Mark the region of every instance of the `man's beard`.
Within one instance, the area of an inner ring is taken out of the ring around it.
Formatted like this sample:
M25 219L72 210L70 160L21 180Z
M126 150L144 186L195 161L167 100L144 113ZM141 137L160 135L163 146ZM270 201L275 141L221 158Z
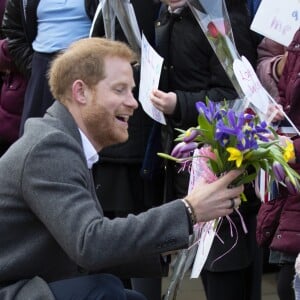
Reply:
M107 111L105 107L100 106L96 104L94 107L90 107L84 114L83 117L84 121L88 134L98 146L105 147L116 144L125 142L128 138L128 133L125 128L122 130L121 126L117 127L116 122L111 114Z

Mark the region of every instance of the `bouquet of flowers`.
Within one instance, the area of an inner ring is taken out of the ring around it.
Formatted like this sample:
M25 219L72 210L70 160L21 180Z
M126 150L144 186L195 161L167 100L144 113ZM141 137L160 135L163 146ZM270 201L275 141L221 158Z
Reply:
M288 139L282 140L270 126L264 121L260 121L256 114L245 112L239 112L229 107L228 103L212 102L207 99L206 103L198 102L196 106L199 113L197 125L186 130L176 129L180 132L176 139L177 143L170 155L165 153L157 153L161 157L172 160L181 164L183 168L193 169L192 165L196 160L198 176L204 177L207 182L212 182L230 170L235 169L243 169L243 173L232 183L238 185L254 182L262 168L270 176L269 187L275 182L282 185L288 189L293 194L300 192L300 175L290 167L289 162L295 158L293 143ZM200 245L201 236L213 227L215 231L219 220L215 220L207 224L197 224L194 228L194 234L191 238L190 247L179 252L169 287L165 296L166 300L175 299L181 281L185 273L193 263L196 253L195 245ZM196 272L200 273L201 265ZM247 199L242 194L244 202ZM231 223L229 216L227 217Z
M287 139L283 142L272 128L264 121L260 121L257 115L245 112L238 113L233 109L228 107L227 103L217 103L207 100L206 104L203 102L198 102L196 106L199 113L198 120L198 125L187 130L177 129L180 133L176 139L179 143L174 147L170 155L163 153L159 153L160 156L181 163L183 168L188 167L194 158L193 151L201 146L200 155L205 162L202 166L204 170L203 174L208 182L235 168L242 168L245 172L238 177L234 184L245 184L254 181L261 168L270 175L270 184L275 181L289 189L289 192L293 194L300 190L300 186L299 182L300 176L296 171L291 168L288 162L293 160L295 156L293 143Z

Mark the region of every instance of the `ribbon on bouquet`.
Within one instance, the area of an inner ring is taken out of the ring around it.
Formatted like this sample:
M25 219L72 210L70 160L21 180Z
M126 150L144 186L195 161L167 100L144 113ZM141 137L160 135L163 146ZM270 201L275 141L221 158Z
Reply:
M196 224L193 229L193 233L190 237L189 242L190 246L186 249L180 250L177 255L171 278L170 283L164 297L164 300L176 300L180 286L185 274L191 267L193 264L193 268L200 272L204 264L203 261L205 261L212 243L215 233L214 223L219 221L212 221L210 222L205 222ZM195 149L194 151L192 163L190 169L189 191L193 189L197 181L203 176L205 180L213 181L217 178L209 169L203 158L200 157L200 149ZM203 258L199 264L200 255L196 253L201 253ZM202 246L205 244L205 251L199 250L200 248L204 250ZM209 243L205 242L207 237L209 237ZM195 258L197 254L197 261L195 265Z
M191 247L196 246L197 252L194 259L193 266L191 274L191 278L197 278L199 277L208 256L214 240L214 238L218 238L223 242L218 235L218 229L222 224L223 219L219 218L208 222L199 223L194 226L194 230L198 239ZM189 191L192 189L199 178L203 178L208 183L215 181L217 177L208 166L208 159L211 158L213 159L215 155L210 149L210 147L205 145L199 149L195 149L193 156L193 161L191 169L191 174L190 178ZM237 231L236 226L229 216L225 216L229 224L230 232L231 237L234 237L234 231L236 234L236 239L234 245L226 252L216 259L213 263L220 259L228 253L236 244L238 240ZM247 229L245 225L244 221L241 215L237 209L235 209L241 220L244 232L247 233Z
M220 226L223 218L221 218L207 222L202 222L195 225L193 229L193 233L190 237L189 242L189 247L178 252L169 285L163 300L176 300L182 280L187 271L192 267L191 278L198 278L208 256L215 237L219 238L217 233L219 224ZM194 150L192 162L190 169L189 191L193 189L198 180L202 178L209 183L215 181L217 177L210 169L207 163L209 157L215 154L210 151L208 146L204 146L199 149ZM233 238L234 235L233 230L237 233L236 226L229 216L226 217L230 225L230 233ZM236 234L236 240L233 246L225 253L216 259L215 262L225 256L236 244L238 240L238 236ZM236 210L241 219L241 222L245 233L247 233L247 229L237 208Z

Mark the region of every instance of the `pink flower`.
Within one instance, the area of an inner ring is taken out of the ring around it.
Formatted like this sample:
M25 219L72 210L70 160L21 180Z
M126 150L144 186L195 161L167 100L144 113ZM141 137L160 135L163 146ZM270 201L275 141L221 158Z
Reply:
M202 157L198 157L197 159L198 165L201 171L201 176L207 183L211 183L217 180L217 178L218 178L210 168L206 161L207 160Z
M203 179L204 177L205 182L210 183L211 183L217 180L218 178L209 167L206 163L202 163L204 164L201 164L202 170L203 171L201 176L202 176Z
M211 146L204 146L199 149L199 155L202 156L204 161L207 162L208 160L209 159L216 160L217 158L215 153L211 151Z

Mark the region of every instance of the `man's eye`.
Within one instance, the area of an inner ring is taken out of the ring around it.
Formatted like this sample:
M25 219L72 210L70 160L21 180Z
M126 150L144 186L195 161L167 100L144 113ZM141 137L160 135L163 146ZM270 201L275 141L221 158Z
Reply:
M124 90L124 88L117 88L114 90L118 93L122 93Z

